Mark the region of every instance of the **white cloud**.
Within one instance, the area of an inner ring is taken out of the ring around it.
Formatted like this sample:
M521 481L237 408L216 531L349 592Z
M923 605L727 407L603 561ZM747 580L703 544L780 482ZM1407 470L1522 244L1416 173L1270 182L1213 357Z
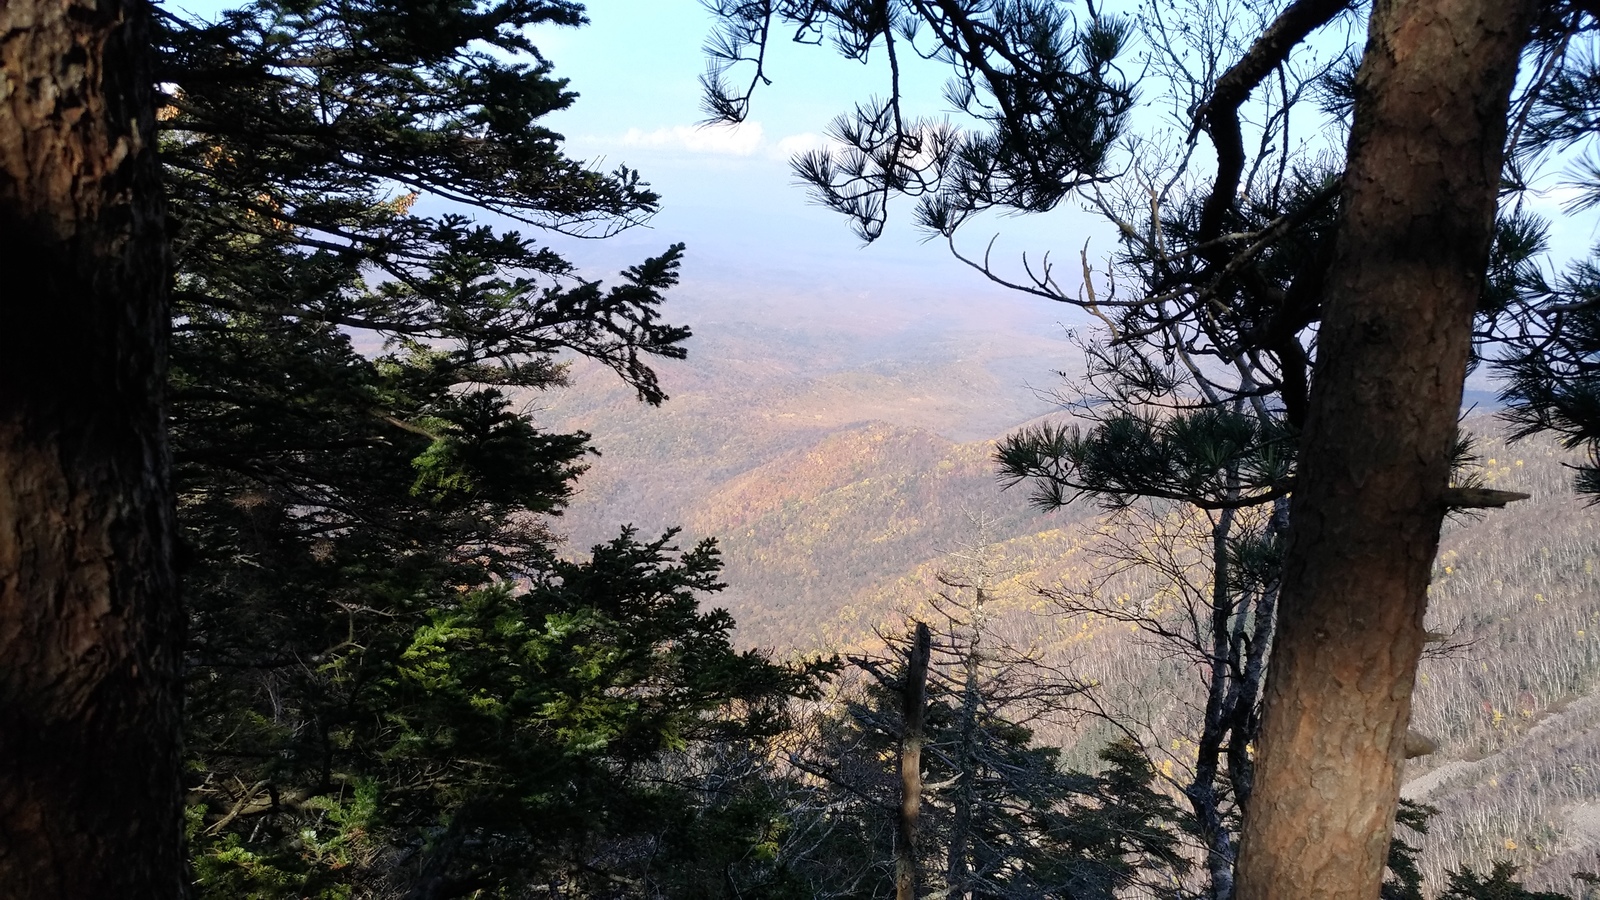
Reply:
M795 155L827 147L832 143L824 136L809 132L805 132L784 137L771 146L767 152L774 158L787 161Z
M684 150L694 153L746 156L753 154L764 145L763 127L757 122L750 121L732 126L679 126L646 132L636 128L629 129L621 141L627 146L656 147Z
M754 120L731 126L684 126L664 127L649 131L633 127L621 136L621 145L628 147L651 148L699 154L749 156L760 153L772 159L786 162L797 154L819 149L837 147L837 143L822 135L810 132L789 135L774 141L767 139L762 125Z

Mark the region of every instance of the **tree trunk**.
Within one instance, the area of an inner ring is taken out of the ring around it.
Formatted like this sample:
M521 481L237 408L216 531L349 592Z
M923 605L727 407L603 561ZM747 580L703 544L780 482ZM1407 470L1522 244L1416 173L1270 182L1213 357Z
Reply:
M950 835L947 851L945 900L963 900L968 896L970 839L973 824L978 763L975 750L978 711L981 699L980 668L985 615L986 592L979 582L971 612L971 635L963 661L963 697L961 711L959 744L956 755L956 782L951 814Z
M1246 611L1234 609L1229 540L1236 514L1234 508L1221 509L1212 528L1212 575L1208 690L1201 733L1197 741L1194 775L1185 791L1206 849L1211 900L1231 900L1236 853L1230 828L1225 824L1218 782L1224 742L1250 741L1251 735L1229 734L1235 718L1231 704L1238 703L1239 685L1232 675L1242 669L1237 658L1242 642L1234 638L1235 621L1242 628Z
M1501 167L1509 97L1535 5L1534 0L1376 0L1361 70L1332 269L1325 290L1315 374L1301 449L1275 647L1253 797L1247 813L1236 893L1237 900L1378 898L1397 798L1416 665L1422 648L1426 591L1438 541L1474 311L1486 268Z
M0 6L0 353L0 678L0 899L16 900L180 898L186 890L181 834L178 643L181 622L171 575L172 518L161 398L167 329L167 270L154 136L149 7L135 0L6 0Z
M901 788L896 865L896 900L916 900L918 880L918 824L922 786L921 765L921 752L924 740L924 718L926 703L926 684L931 651L931 634L925 623L917 622L908 657L903 696L903 731L899 756Z

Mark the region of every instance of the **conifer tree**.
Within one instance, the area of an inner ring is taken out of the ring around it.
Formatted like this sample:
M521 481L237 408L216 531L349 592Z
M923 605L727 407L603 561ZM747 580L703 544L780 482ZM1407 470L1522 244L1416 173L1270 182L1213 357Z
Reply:
M1120 739L1100 752L1101 771L1093 775L1063 768L1060 749L1037 744L1030 723L1057 721L1070 714L1085 685L1045 678L1032 654L1008 646L993 632L987 605L991 585L981 544L969 549L966 571L944 577L945 589L933 602L938 624L916 623L912 636L888 639L888 652L850 657L861 676L843 709L820 712L810 737L790 753L789 763L810 781L792 802L797 833L812 835L823 829L809 817L825 814L842 835L796 842L791 864L811 881L814 897L894 894L909 867L922 896L1009 898L1062 896L1106 899L1134 889L1155 897L1179 897L1189 865L1183 848L1189 821L1156 783L1157 774L1136 743ZM925 676L916 843L908 848L896 823L904 807L903 748L908 725L907 682L920 669ZM927 651L917 650L921 635L931 635Z
M161 139L174 229L172 432L185 596L191 851L205 897L405 896L416 900L632 886L648 894L669 857L689 866L750 851L766 831L764 815L714 761L780 731L785 698L810 690L814 674L731 648L729 616L697 605L719 588L716 550L624 532L580 561L562 559L548 521L562 509L591 449L588 435L541 432L527 412L526 394L562 384L561 352L600 360L652 404L666 399L648 360L682 357L689 330L661 321L662 294L677 281L681 244L628 269L610 286L588 279L539 238L552 232L601 238L649 218L658 198L630 169L603 173L568 156L540 119L575 99L536 51L528 27L582 24L582 7L564 0L401 2L394 0L260 1L204 22L168 8L160 16Z
M995 456L1006 481L1033 485L1033 503L1050 510L1085 495L1099 499L1123 534L1101 545L1105 564L1094 584L1082 590L1043 589L1065 615L1127 623L1158 643L1162 654L1188 660L1201 675L1199 707L1183 736L1194 744L1195 758L1177 784L1189 803L1206 849L1207 895L1224 899L1231 895L1240 817L1249 804L1254 783L1250 746L1258 734L1262 698L1275 625L1287 508L1286 493L1293 469L1294 443L1275 416L1263 417L1236 398L1230 406L1210 405L1159 413L1113 400L1097 405L1090 426L1041 426L1016 432L1001 442ZM1126 604L1104 586L1128 572L1154 576L1166 601L1144 598ZM1125 384L1114 368L1093 371L1092 378ZM1145 746L1158 746L1170 739L1164 734L1147 734Z
M0 897L35 900L100 897L154 900L184 896L180 821L178 647L181 624L172 578L172 510L162 409L168 270L154 135L149 9L141 2L14 2L0 6L0 291L0 657Z
M1092 3L1076 19L1059 3L727 3L715 4L726 23L707 90L713 116L739 119L767 74L761 46L791 25L802 42L825 37L852 59L880 52L891 59L888 99L863 105L833 128L842 149L799 158L795 168L868 239L880 233L891 198L917 198L916 221L988 276L1033 294L1078 305L1105 323L1108 343L1125 357L1129 397L1173 395L1162 374L1176 365L1188 392L1255 404L1261 421L1279 417L1298 443L1276 642L1238 895L1365 897L1377 891L1396 794L1429 570L1441 518L1450 507L1512 500L1450 486L1456 416L1475 323L1488 338L1514 336L1547 355L1521 358L1529 428L1555 427L1585 441L1574 418L1586 363L1581 326L1565 337L1574 310L1514 290L1532 246L1514 214L1495 222L1506 143L1520 148L1554 121L1586 141L1589 101L1562 97L1563 85L1585 84L1571 49L1590 38L1594 12L1586 3L1447 3L1401 0L1370 5L1365 56L1325 59L1309 37L1360 22L1358 5L1338 0L1140 9L1151 42L1143 70L1162 73L1182 129L1172 142L1115 143L1126 128L1130 90L1115 62L1131 28ZM985 210L1041 211L1074 194L1110 217L1120 231L1119 294L1066 291L1047 262L1010 279L956 242L962 228ZM951 67L950 97L970 128L942 124L902 109L901 68L920 55ZM1321 98L1331 133L1348 141L1324 155L1295 154L1288 123ZM1520 61L1533 73L1512 96ZM1189 39L1206 41L1205 54L1185 55Z

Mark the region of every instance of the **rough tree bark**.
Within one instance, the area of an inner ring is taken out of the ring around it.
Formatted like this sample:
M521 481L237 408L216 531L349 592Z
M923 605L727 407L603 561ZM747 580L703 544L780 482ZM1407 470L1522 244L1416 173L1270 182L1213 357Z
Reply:
M149 8L138 0L6 0L0 3L0 473L0 773L0 899L177 898L185 894L179 770L178 612L170 567L172 525L161 397L167 317L167 272L154 137Z
M926 689L931 650L931 634L926 624L918 622L909 652L903 694L903 730L898 762L901 785L901 803L897 823L896 900L915 900L918 894L918 823L922 788L921 753L924 741L924 722L926 703Z
M1326 285L1317 360L1291 513L1291 533L1253 797L1247 814L1237 882L1237 900L1370 900L1379 894L1397 797L1416 665L1422 648L1426 592L1447 500L1449 450L1460 405L1473 313L1487 265L1510 95L1536 0L1376 0L1361 70L1332 269Z

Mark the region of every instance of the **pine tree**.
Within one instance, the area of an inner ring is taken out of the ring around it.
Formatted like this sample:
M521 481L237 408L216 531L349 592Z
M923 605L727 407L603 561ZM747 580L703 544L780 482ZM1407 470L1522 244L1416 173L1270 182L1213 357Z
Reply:
M765 77L762 47L780 24L796 26L801 41L825 34L852 59L889 55L892 79L918 55L948 65L955 78L948 95L971 128L936 123L905 110L898 84L836 124L833 135L844 147L796 160L796 170L869 239L881 230L891 198L915 197L919 223L987 277L1050 300L1071 303L1102 320L1113 351L1126 354L1128 397L1240 399L1283 421L1298 442L1277 631L1241 864L1240 896L1368 897L1377 890L1394 810L1429 571L1442 517L1450 507L1501 504L1515 498L1454 489L1449 483L1462 384L1475 331L1497 319L1532 342L1561 348L1546 384L1570 385L1581 343L1562 347L1566 322L1525 306L1495 306L1518 271L1514 215L1495 225L1506 143L1522 147L1540 108L1558 108L1562 74L1583 71L1567 52L1592 33L1593 10L1581 3L1454 3L1396 0L1371 5L1366 53L1323 55L1308 37L1338 29L1358 6L1341 0L1303 0L1281 5L1141 7L1141 24L1152 39L1142 69L1162 81L1181 130L1119 145L1131 93L1116 60L1133 29L1092 3L1076 20L1059 3L729 3L716 4L725 23L708 86L710 112L723 120L740 118ZM1070 195L1079 197L1116 223L1123 249L1113 266L1123 293L1095 290L1086 253L1082 292L1065 289L1047 260L1012 278L990 266L990 255L964 254L957 238L979 212L1048 210ZM1322 154L1294 152L1289 121L1305 117L1314 98L1323 102L1327 134L1348 140ZM1593 130L1582 114L1562 119L1584 141ZM1361 679L1329 680L1327 672L1367 672ZM1533 74L1518 87L1517 68L1526 59ZM1176 366L1184 391L1161 379Z
M1097 498L1124 535L1106 543L1102 551L1109 561L1096 583L1080 591L1044 590L1066 615L1098 617L1136 627L1162 646L1163 652L1190 661L1204 676L1204 696L1184 738L1194 742L1195 759L1180 782L1206 846L1209 896L1231 897L1240 817L1251 800L1254 767L1250 747L1258 735L1266 670L1275 626L1287 508L1286 496L1293 472L1294 441L1277 417L1262 414L1238 400L1157 414L1114 397L1127 378L1114 364L1091 369L1090 381L1109 381L1107 393L1088 415L1095 421L1089 427L1044 425L1019 431L1001 442L995 454L1003 477L1013 484L1030 483L1035 505L1050 510L1084 496ZM1173 602L1125 604L1104 586L1128 571L1154 576ZM1147 746L1165 743L1167 735L1148 734Z

